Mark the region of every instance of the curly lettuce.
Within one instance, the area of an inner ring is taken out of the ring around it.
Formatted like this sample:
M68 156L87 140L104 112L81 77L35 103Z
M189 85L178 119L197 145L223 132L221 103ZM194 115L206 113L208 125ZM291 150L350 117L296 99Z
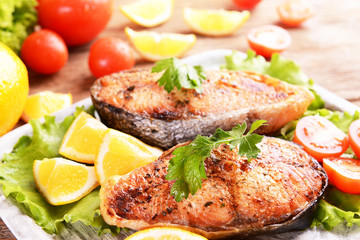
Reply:
M312 226L323 226L327 230L331 230L335 227L340 224L345 223L347 227L351 227L355 224L360 226L360 195L348 194L340 191L333 187L328 187L325 196L326 200L322 199L319 203L319 205L315 212L315 216L313 221Z
M37 12L35 8L37 4L37 0L2 0L0 3L0 41L11 48L15 53L19 54L22 44L25 39L30 33L34 31L34 27L37 22Z
M13 200L23 212L27 214L34 219L36 223L44 229L47 233L51 234L55 233L58 234L63 227L65 222L72 223L79 221L86 225L90 225L96 228L101 232L111 232L118 233L120 229L108 226L101 217L99 208L100 204L99 193L99 187L83 198L76 202L60 206L54 206L46 202L36 188L33 176L33 161L37 159L51 158L60 156L58 150L64 135L74 119L81 109L78 109L74 116L69 116L59 123L55 122L55 116L46 116L44 124L37 120L31 120L30 123L33 129L33 136L22 136L14 147L12 152L4 155L0 162L0 187L2 184L2 190L5 197Z

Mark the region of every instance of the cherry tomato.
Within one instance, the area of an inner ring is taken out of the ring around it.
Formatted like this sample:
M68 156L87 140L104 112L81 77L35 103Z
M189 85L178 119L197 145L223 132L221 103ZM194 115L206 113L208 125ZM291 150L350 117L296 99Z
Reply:
M234 4L238 7L242 9L251 9L255 7L261 0L233 0Z
M289 33L284 29L280 27L273 25L267 25L259 27L250 30L247 35L247 39L251 49L252 49L259 55L261 55L269 59L273 53L279 53L283 51L290 46L291 42L291 37Z
M360 159L360 119L357 120L351 123L348 133L350 145L356 156Z
M344 192L354 194L360 194L360 160L355 159L343 158L323 158L323 166L328 176L330 182L336 186L339 189Z
M68 50L66 45L63 39L56 33L50 30L42 29L31 34L26 38L22 46L21 51L21 57L25 64L31 69L39 73L44 74L51 74L56 72L60 70L66 63L68 59Z
M281 22L290 27L295 27L300 25L309 18L313 16L313 9L311 5L305 1L295 0L288 0L288 1L281 5L277 7L277 11Z
M318 116L308 116L299 120L296 127L293 141L303 146L305 151L320 162L322 162L322 159L326 157L337 157L346 151L349 146L349 143L347 135L339 129L331 122L325 118Z
M113 0L40 0L37 8L38 12L39 23L43 28L47 28L53 30L62 36L68 46L80 45L88 42L95 38L105 27L111 17L113 10Z
M91 47L89 57L89 67L92 73L95 77L99 77L116 72L123 70L132 68L135 63L134 57L130 48L129 45L120 39L116 38L107 37L97 40Z

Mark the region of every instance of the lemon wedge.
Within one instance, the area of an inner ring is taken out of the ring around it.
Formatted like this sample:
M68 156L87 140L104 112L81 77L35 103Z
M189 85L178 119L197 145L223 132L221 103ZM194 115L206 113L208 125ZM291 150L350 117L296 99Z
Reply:
M120 7L120 11L127 17L132 21L144 27L153 27L161 24L169 20L173 12L174 4L174 0L139 0L141 1L136 1L128 5L124 5Z
M59 151L60 154L70 159L80 162L86 163L93 164L95 159L103 137L105 133L108 128L103 124L99 121L90 115L85 112L83 112L78 115L69 128L66 133L64 137L61 145Z
M99 185L95 174L94 167L89 167L85 165L61 158L51 158L53 159L35 160L33 166L33 173L36 186L41 194L43 195L47 202L53 205L61 205L71 203L80 199L89 193Z
M241 12L237 11L229 11L221 9L197 9L185 8L183 14L184 19L188 26L195 32L199 34L210 36L223 36L230 35L234 33L243 26L250 16L250 12L245 10Z
M123 175L137 168L145 165L157 159L161 155L163 151L157 148L147 145L136 138L129 135L113 129L108 129L105 134L95 161L95 172L101 185L103 184L107 178L116 175Z
M126 238L125 240L150 240L148 239L155 240L175 239L178 240L208 240L204 237L199 235L182 229L170 227L154 227L156 228L151 228L140 231L137 232Z
M55 93L50 91L44 91L28 96L27 98L24 110L22 114L22 119L27 122L31 119L38 119L45 116L53 113L71 105L72 103L72 95L70 94Z
M130 41L135 48L143 58L149 61L156 61L167 58L172 57L180 57L194 45L196 41L196 36L193 34L162 33L160 33L153 31L135 31L128 27L125 27L125 32Z

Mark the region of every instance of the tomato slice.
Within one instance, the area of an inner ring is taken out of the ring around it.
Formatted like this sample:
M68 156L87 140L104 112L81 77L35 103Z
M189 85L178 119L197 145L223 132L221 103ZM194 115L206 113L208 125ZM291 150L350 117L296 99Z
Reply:
M349 138L350 145L356 156L360 159L360 119L357 120L351 123L348 134Z
M330 182L336 186L339 189L344 192L354 194L360 194L360 160L347 158L323 158L323 166L328 176Z
M283 51L289 47L291 43L291 37L287 30L277 26L273 25L266 25L264 26L258 27L251 30L249 32L247 35L247 39L250 47L252 49L259 55L261 55L269 59L273 53L279 53Z
M281 21L281 22L290 27L296 27L300 25L309 18L313 16L313 9L311 5L307 2L306 1L294 0L290 0L279 6L278 5L277 10L278 14Z
M347 135L339 129L331 122L324 117L316 116L308 116L299 120L299 121L296 127L293 141L303 146L304 150L320 162L322 162L322 159L326 157L338 157L348 149L349 143Z

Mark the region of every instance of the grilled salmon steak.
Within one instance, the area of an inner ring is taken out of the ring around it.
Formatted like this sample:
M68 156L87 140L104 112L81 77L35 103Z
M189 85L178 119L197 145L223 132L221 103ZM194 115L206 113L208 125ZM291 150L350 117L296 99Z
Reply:
M161 73L152 73L148 70L130 70L103 77L96 80L90 90L93 103L103 122L110 127L117 129L137 137L146 143L166 149L179 143L192 140L198 135L211 135L218 127L228 131L237 124L247 122L248 127L258 119L268 120L268 125L260 127L258 133L265 134L274 132L290 121L298 118L302 115L313 100L313 96L307 89L289 84L273 78L255 73L236 71L207 71L207 78L203 83L203 93L199 94L194 90L174 90L170 93L166 92L163 88L158 86L157 80L161 77Z
M311 223L311 214L324 190L327 185L327 176L319 163L303 151L301 147L291 142L276 138L264 137L259 146L261 152L257 159L251 159L250 163L245 157L240 157L236 152L224 144L213 150L210 157L205 160L206 173L208 178L203 180L202 187L195 195L191 195L186 199L176 202L170 194L170 190L174 181L165 180L168 164L174 150L177 146L167 151L156 161L122 176L110 177L100 190L100 208L102 216L108 224L138 230L159 226L171 226L186 229L203 235L208 238L223 238L233 236L244 236L269 232L277 232L304 229Z

